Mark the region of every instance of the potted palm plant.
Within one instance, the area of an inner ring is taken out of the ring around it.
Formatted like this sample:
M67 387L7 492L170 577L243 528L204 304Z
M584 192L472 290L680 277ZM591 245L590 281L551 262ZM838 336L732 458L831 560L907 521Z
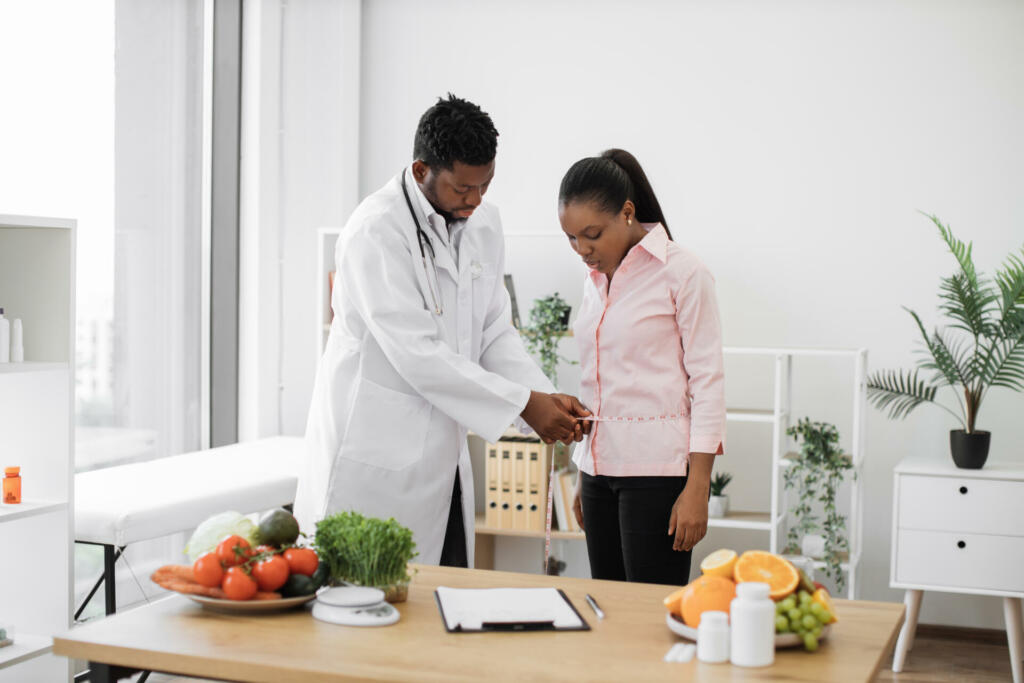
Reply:
M728 496L724 494L724 489L732 481L732 475L726 472L718 472L713 475L710 484L710 491L711 493L708 504L708 516L714 518L722 518L726 516L728 512L729 504Z
M920 405L931 402L952 414L963 428L950 431L950 443L953 461L959 468L978 469L987 461L991 432L976 429L978 413L984 399L993 386L1024 392L1024 250L1009 255L993 281L976 271L972 256L972 244L960 242L937 217L925 214L936 226L959 266L957 272L940 280L940 310L950 322L945 328L936 327L930 335L918 315L909 309L923 340L924 352L916 370L884 370L874 373L868 380L868 398L878 409L887 410L890 418L903 418ZM956 412L936 400L938 389L949 386L960 407ZM929 378L920 378L921 369L932 372Z

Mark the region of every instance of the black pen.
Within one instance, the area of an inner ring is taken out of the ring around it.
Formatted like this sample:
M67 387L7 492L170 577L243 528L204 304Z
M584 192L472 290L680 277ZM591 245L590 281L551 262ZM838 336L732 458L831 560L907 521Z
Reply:
M595 613L599 619L604 619L605 615L592 596L585 594L585 598L588 603Z

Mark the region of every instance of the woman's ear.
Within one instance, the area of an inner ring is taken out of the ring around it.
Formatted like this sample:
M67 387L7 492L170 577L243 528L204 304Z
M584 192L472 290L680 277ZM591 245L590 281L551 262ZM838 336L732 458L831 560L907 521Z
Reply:
M632 225L635 218L635 207L631 200L627 199L624 204L622 210L622 214L626 220L627 225Z

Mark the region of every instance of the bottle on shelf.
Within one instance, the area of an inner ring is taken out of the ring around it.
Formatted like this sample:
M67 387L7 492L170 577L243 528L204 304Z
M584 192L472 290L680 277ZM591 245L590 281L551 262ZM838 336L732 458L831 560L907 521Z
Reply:
M23 326L21 318L15 318L11 324L10 349L10 362L15 363L19 363L24 361Z
M8 363L10 360L10 322L4 316L4 309L0 306L0 363Z
M5 477L3 481L3 503L8 504L16 504L21 503L21 486L20 467L7 467L5 470Z

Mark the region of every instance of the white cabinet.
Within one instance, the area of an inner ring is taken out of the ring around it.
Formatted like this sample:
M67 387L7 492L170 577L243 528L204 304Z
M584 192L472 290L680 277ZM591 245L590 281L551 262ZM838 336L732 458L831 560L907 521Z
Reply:
M891 562L891 587L906 589L907 618L897 642L892 671L901 671L907 653L912 647L923 591L930 590L1003 597L1014 682L1022 682L1022 644L1021 605L1024 592L1024 521L1024 467L994 462L981 470L964 470L956 468L948 457L940 460L906 459L896 467L894 481L893 544Z
M0 649L0 682L51 681L68 680L71 672L69 660L49 654L53 635L65 631L71 623L72 568L73 410L74 259L75 221L0 215L0 303L8 319L23 319L25 362L0 364L0 467L19 466L22 472L22 504L0 504L0 536L4 558L0 565L0 623L14 627L15 646Z

